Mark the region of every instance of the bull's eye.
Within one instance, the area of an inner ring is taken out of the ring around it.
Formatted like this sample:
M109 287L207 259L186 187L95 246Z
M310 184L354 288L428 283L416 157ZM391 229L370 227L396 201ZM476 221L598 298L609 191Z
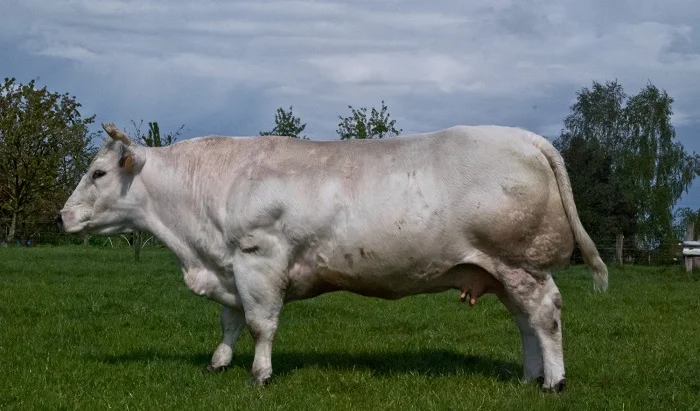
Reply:
M101 170L96 170L92 175L92 179L95 180L105 175L107 173Z

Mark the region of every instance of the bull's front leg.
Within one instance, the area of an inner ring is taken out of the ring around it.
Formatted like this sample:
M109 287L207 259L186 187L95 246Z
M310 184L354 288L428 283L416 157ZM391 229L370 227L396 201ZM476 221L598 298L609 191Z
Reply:
M206 371L212 372L225 370L230 365L235 347L236 342L243 328L246 324L244 312L240 309L236 309L224 306L221 311L222 340L215 351L210 362L205 368Z
M257 303L253 306L246 309L245 317L255 345L252 369L252 377L256 385L266 385L270 380L272 376L272 364L271 360L272 344L277 328L279 312L281 308L281 302L271 301L267 301L263 303Z

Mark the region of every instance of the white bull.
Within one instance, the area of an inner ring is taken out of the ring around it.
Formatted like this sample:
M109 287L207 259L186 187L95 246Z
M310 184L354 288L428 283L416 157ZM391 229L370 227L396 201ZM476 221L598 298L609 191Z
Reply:
M272 376L271 349L282 304L336 290L389 299L456 289L473 304L484 293L495 293L514 315L523 342L524 381L540 380L544 390L560 391L565 383L561 323L562 300L549 270L568 261L576 240L600 290L607 289L607 269L579 220L563 159L545 138L521 129L495 126L455 127L438 132L390 139L320 142L273 136L248 138L203 137L156 149L130 144L128 137L111 124L102 124L112 139L105 144L58 216L66 232L110 234L137 229L152 232L179 257L186 285L195 293L221 303L223 337L206 369L219 370L229 366L236 340L246 325L256 343L252 372L255 384L265 384Z

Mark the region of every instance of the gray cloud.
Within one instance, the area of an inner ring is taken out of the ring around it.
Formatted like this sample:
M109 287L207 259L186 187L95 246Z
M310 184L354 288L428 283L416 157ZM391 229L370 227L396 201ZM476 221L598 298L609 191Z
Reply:
M316 139L334 139L338 115L349 113L347 106L378 106L383 98L405 133L428 131L461 123L493 123L523 126L551 137L557 134L577 90L595 81L618 79L629 94L638 91L648 80L668 91L675 100L674 109L679 138L689 148L700 151L700 140L695 137L700 128L700 52L698 28L700 9L686 0L642 1L611 0L588 2L550 0L400 1L205 1L64 0L11 0L0 3L0 70L23 81L38 77L51 88L76 94L88 113L97 113L99 121L109 120L125 126L133 119L158 120L167 130L185 123L187 136L215 133L249 135L270 127L276 107L292 105L307 124L307 136ZM700 208L700 188L690 196Z

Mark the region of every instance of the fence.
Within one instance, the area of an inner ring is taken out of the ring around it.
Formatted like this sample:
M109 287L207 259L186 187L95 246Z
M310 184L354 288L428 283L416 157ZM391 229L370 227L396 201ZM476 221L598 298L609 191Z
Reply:
M4 220L0 220L0 235L0 245L7 246L9 245L30 247L39 246L79 245L103 247L132 247L134 240L134 234L126 234L107 236L84 235L80 236L63 232L54 221L31 221L16 228L14 239L8 244L5 240L8 233L9 221ZM141 235L141 247L166 247L159 240L149 233L143 232Z
M686 272L691 272L694 267L700 267L700 241L696 241L697 239L694 228L694 223L688 223L686 230L686 240L678 244L682 247L682 253Z
M607 263L615 263L645 265L681 265L685 262L684 245L680 240L672 246L664 248L648 249L641 247L634 236L625 236L617 235L594 239L597 248L603 260ZM11 245L20 246L65 245L81 245L97 247L132 247L134 242L134 234L106 236L80 236L63 233L53 221L34 221L16 229L16 238ZM143 232L141 236L141 248L148 247L166 247L160 241L149 233ZM6 236L8 224L7 220L0 220L0 245L6 245L2 241ZM584 263L580 250L576 245L570 261L575 264ZM696 240L693 232L686 233L686 240ZM700 256L693 259L695 267L700 267ZM700 250L700 244L697 249Z
M604 262L611 263L645 265L668 265L679 264L682 259L682 248L674 244L663 247L647 248L639 241L635 235L628 236L616 235L612 235L601 238L593 238L597 249ZM583 262L582 254L577 244L571 258L572 262L578 264Z

